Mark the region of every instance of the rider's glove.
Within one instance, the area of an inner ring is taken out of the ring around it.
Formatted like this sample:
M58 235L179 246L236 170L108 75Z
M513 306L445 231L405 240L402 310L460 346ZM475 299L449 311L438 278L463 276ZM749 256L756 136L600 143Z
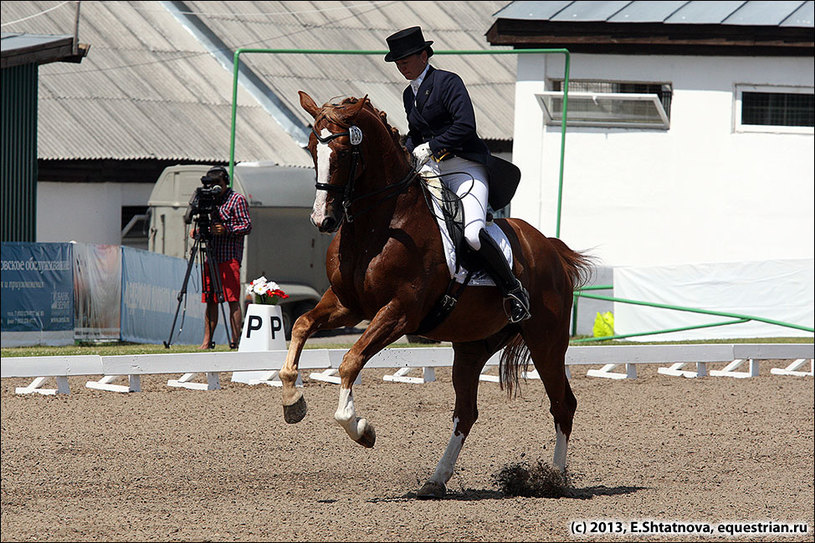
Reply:
M432 155L432 152L430 148L429 143L426 142L414 148L413 153L414 158L416 159L416 163L418 167L424 164L429 160Z

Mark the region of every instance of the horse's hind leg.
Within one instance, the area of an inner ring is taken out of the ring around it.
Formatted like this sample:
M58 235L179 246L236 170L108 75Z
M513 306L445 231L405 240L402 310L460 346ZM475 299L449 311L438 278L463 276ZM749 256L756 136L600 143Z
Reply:
M453 419L453 430L446 449L433 474L417 493L419 499L440 498L446 494L446 484L452 476L454 467L466 438L478 416L477 403L477 392L480 374L486 362L496 349L491 349L487 341L452 344L455 352L452 377L456 398Z
M556 442L553 460L553 465L563 473L566 467L568 442L572 430L573 420L577 405L577 401L572 391L566 375L565 362L565 355L568 344L568 336L563 340L557 340L546 334L538 335L533 333L523 334L531 354L534 365L540 376L550 400L550 412L554 419L556 435Z

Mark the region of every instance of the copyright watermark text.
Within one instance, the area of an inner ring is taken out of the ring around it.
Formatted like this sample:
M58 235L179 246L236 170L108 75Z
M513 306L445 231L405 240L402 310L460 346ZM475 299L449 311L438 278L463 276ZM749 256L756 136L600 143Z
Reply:
M644 536L675 535L727 536L738 537L743 536L766 535L787 536L802 535L810 533L810 526L806 523L792 523L769 521L709 523L702 522L668 521L646 519L648 520L577 520L569 522L569 530L572 535L591 537L601 535Z

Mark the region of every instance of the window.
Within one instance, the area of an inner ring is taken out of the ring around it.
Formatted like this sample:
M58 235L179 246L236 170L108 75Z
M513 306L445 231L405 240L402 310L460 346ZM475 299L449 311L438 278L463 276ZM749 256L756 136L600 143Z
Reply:
M806 133L812 134L815 126L815 95L812 88L780 87L737 85L735 105L736 132L773 132Z
M147 206L122 206L122 245L143 249L147 249L147 238L149 225L147 219Z
M578 80L569 82L567 121L568 126L582 126L668 129L670 125L670 109L672 94L672 86L666 83L584 81ZM544 111L546 123L550 125L559 125L562 121L563 98L562 94L563 80L553 80L551 84L552 90L536 95Z

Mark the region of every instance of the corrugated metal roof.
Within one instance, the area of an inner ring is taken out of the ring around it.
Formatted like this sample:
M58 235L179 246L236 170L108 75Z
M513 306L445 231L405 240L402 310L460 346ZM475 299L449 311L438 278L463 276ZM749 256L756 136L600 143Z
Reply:
M190 1L186 5L233 50L242 47L278 49L387 50L386 37L400 29L415 25L421 26L426 40L433 40L435 50L491 50L484 36L492 21L492 15L507 2L306 2L300 1L256 2ZM389 122L403 133L407 130L401 96L407 83L392 63L386 63L382 56L273 54L248 54L241 57L306 126L311 120L299 105L298 90L307 91L319 104L337 97L368 95L375 106L389 114ZM512 140L513 108L517 58L513 55L490 56L486 55L461 56L437 55L431 61L435 67L455 71L463 78L473 99L480 136L489 139Z
M79 41L91 44L91 50L81 64L54 63L39 69L39 120L38 157L44 159L132 159L149 158L214 162L227 160L229 155L232 85L232 73L221 66L176 19L157 2L82 2L80 12ZM285 165L311 166L311 159L247 93L240 90L237 116L236 161L270 160ZM73 32L75 11L74 2L2 2L2 30L40 34L62 34ZM26 18L55 7L52 11L12 24L6 23Z
M182 159L210 162L228 159L232 75L162 3L143 1L127 2L81 2L78 41L92 45L82 64L51 64L40 68L39 157L45 159L139 158ZM233 51L241 47L267 48L385 50L387 35L417 23L438 50L491 48L484 37L494 15L506 2L328 2L186 2L193 13ZM298 90L305 90L320 104L336 97L368 95L378 108L388 112L390 122L403 133L407 130L400 96L407 83L392 64L377 56L297 55L246 55L242 57L304 126L312 120L299 106ZM459 72L473 96L481 136L490 139L512 140L516 56L437 56L432 59L435 66ZM238 97L236 161L270 160L283 165L312 165L310 158L243 87ZM2 31L38 34L73 34L75 2L21 1L2 3Z
M553 21L590 22L694 24L803 27L812 27L814 1L689 1L683 2L667 1L663 2L645 1L589 1L553 2L515 1L495 14L495 19L520 19Z

